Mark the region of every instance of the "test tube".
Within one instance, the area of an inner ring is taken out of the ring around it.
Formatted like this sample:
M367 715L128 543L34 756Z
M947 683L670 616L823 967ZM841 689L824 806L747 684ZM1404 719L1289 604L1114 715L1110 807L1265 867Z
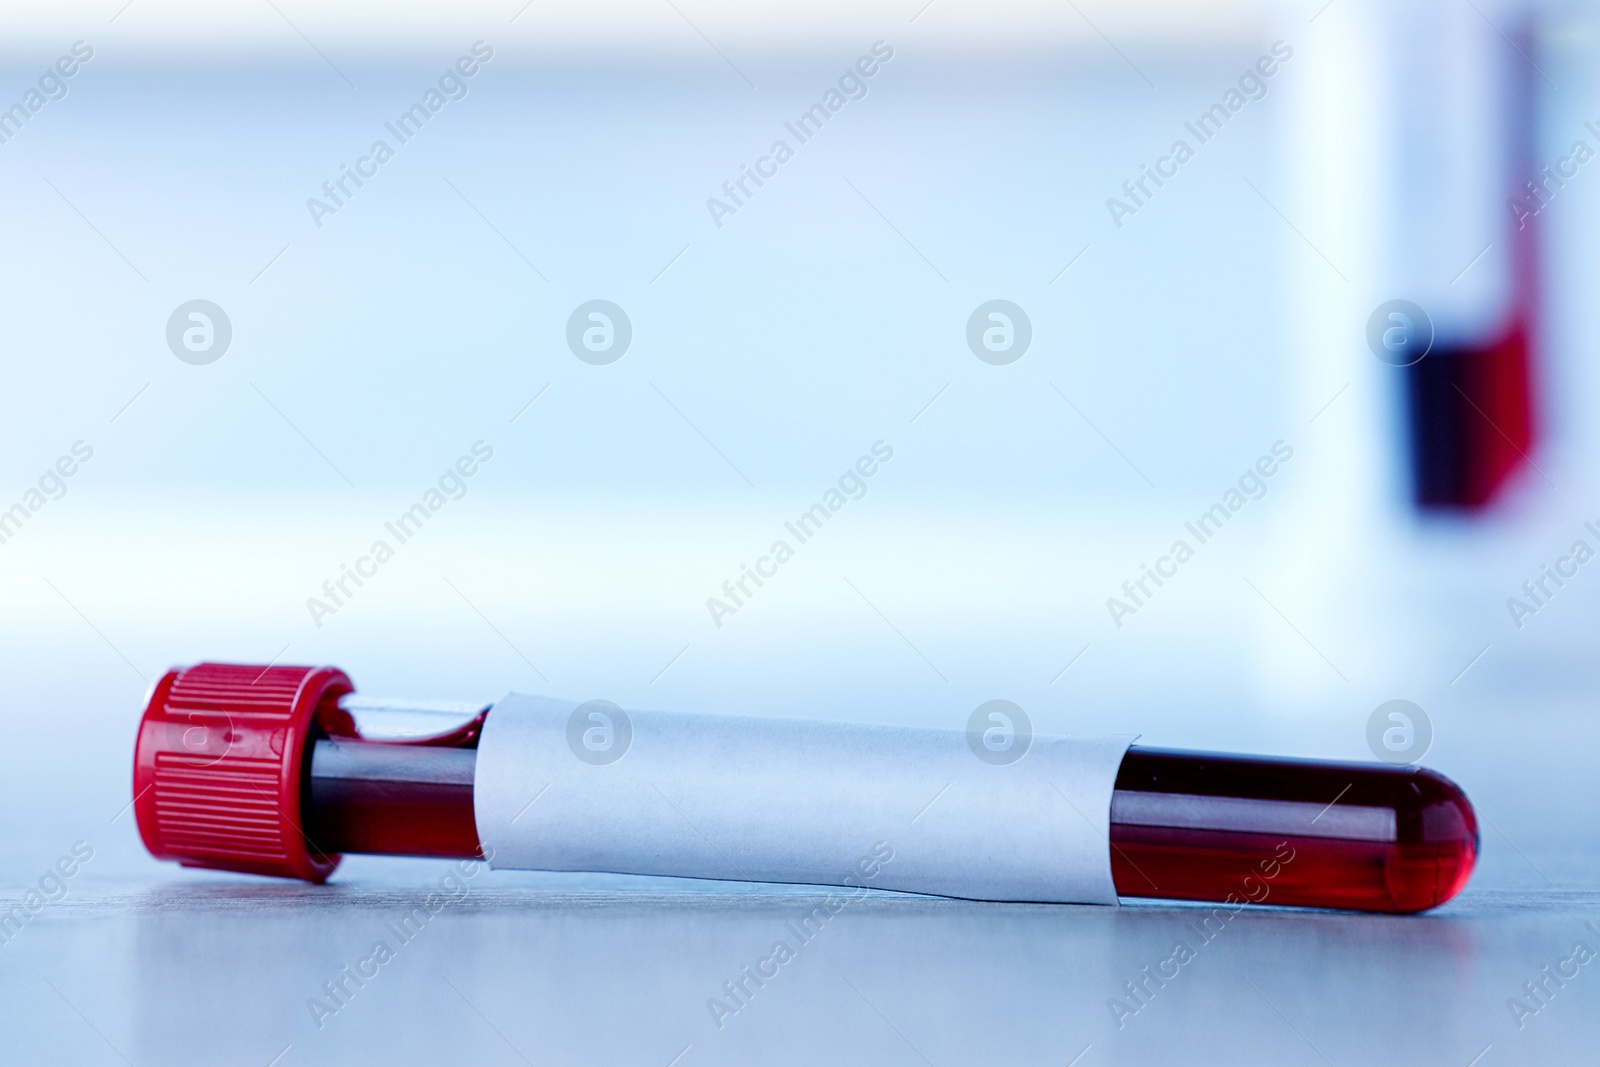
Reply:
M135 748L134 805L141 834L151 854L189 866L324 881L345 853L492 859L495 866L815 883L985 899L1113 904L1125 897L1411 913L1439 906L1464 888L1478 855L1478 829L1471 804L1455 783L1425 768L1170 751L1099 739L1034 739L1034 749L1007 767L974 761L963 732L641 712L632 728L641 739L681 733L684 743L634 755L633 776L565 752L553 703L513 697L493 703L446 706L358 698L346 674L329 668L203 664L170 672L152 688ZM521 760L539 764L528 782L548 776L576 799L567 809L538 809L541 790L515 815L497 820L490 809L511 812L490 780ZM903 800L934 796L908 823ZM516 722L542 747L517 749ZM852 867L856 852L895 861ZM899 826L869 845L869 827Z

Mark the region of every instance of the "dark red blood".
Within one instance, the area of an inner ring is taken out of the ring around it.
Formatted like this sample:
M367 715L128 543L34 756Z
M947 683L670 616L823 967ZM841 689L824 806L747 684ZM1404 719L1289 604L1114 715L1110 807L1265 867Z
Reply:
M1233 829L1219 818L1217 826L1149 826L1110 822L1112 875L1119 895L1220 902L1247 902L1398 913L1414 912L1441 905L1465 887L1478 854L1478 828L1471 804L1455 783L1430 770L1377 765L1231 756L1135 747L1128 751L1115 782L1117 794L1172 794L1252 800L1269 823L1285 802L1332 811L1341 808L1393 812L1393 841L1292 833L1293 826L1267 832L1240 832L1237 822L1251 822L1249 806L1237 808Z

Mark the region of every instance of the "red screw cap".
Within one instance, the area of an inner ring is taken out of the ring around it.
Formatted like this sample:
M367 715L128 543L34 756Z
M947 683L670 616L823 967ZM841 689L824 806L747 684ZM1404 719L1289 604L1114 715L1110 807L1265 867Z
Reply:
M355 687L338 669L283 666L266 667L208 663L169 672L156 684L141 722L134 761L134 807L142 839L153 856L190 866L296 878L321 883L332 873L342 857L320 853L304 836L301 804L303 760L307 738L317 733L353 734L349 719L333 703Z

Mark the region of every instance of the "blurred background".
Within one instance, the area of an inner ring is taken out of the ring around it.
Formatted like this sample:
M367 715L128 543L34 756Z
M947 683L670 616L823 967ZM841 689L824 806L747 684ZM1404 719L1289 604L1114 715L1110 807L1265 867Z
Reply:
M1477 891L1593 891L1600 867L1560 813L1596 811L1591 704L1600 580L1574 542L1600 552L1594 302L1600 139L1593 5L1295 0L737 5L714 0L420 4L106 2L12 6L0 15L0 337L0 658L9 685L0 879L21 890L76 837L98 848L82 883L109 898L168 881L230 882L157 867L121 810L140 697L168 666L206 660L338 664L370 695L493 700L509 689L646 707L960 726L983 700L1013 699L1047 732L1136 732L1155 745L1368 760L1368 717L1388 699L1414 700L1430 720L1429 764L1460 780L1488 818ZM893 455L804 545L785 530L878 445ZM724 592L782 538L795 553L749 595ZM430 516L403 544L387 527L420 501ZM493 456L428 498L474 445ZM354 861L343 876L358 883L404 867ZM1204 540L1188 527L1220 503L1228 518Z
M1585 640L1599 594L1577 578L1534 617L1506 603L1588 533L1595 379L1583 354L1593 201L1581 167L1534 217L1512 209L1514 191L1587 139L1590 21L1581 13L1437 4L1391 19L1367 4L985 9L940 1L922 10L618 6L596 10L162 5L11 12L6 101L43 88L44 106L4 125L0 178L8 203L3 502L23 505L0 548L6 657L19 684L97 692L81 728L126 746L141 692L167 665L207 659L339 663L369 692L478 700L516 689L669 708L957 724L983 699L1017 699L1049 731L1135 730L1160 743L1361 757L1369 711L1397 696L1429 709L1446 755L1467 694L1504 685L1518 701L1591 678ZM1523 430L1487 492L1418 504L1418 437L1447 445L1446 475L1474 442L1511 440L1487 411L1517 390L1480 386L1474 426L1450 423L1456 377L1425 391L1416 369L1478 356L1510 320L1519 287L1538 289ZM1368 318L1395 298L1424 309L1438 349L1410 369L1371 350ZM784 531L881 440L895 457L805 546ZM481 440L495 456L404 546L385 530ZM603 364L574 355L567 320L596 298L623 309L632 338ZM994 363L973 354L967 320L996 298L1020 307L1032 338ZM1208 544L1186 530L1278 444L1293 455ZM782 537L797 554L733 616L707 607ZM174 355L194 299L219 307L231 334L222 350ZM353 596L323 592L383 539L397 551ZM1182 539L1196 552L1165 585L1123 591ZM791 129L832 90L842 106L803 144ZM1537 284L1514 256L1530 225L1540 236ZM69 477L44 477L77 444L94 455ZM432 89L439 111L394 127Z

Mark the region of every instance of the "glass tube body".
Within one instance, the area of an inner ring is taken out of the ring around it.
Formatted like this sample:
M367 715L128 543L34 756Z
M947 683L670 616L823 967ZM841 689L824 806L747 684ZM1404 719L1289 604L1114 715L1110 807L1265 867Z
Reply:
M1111 802L1109 841L1113 881L1120 896L1334 908L1400 913L1430 909L1452 898L1465 884L1477 859L1478 831L1471 805L1457 785L1426 769L1212 754L1133 746L1122 761ZM304 778L306 835L324 852L471 858L483 855L474 820L473 785L477 736L487 710L460 720L441 734L395 731L382 741L384 724L424 722L407 709L375 705L346 707L361 726L361 738L324 737L312 743Z

